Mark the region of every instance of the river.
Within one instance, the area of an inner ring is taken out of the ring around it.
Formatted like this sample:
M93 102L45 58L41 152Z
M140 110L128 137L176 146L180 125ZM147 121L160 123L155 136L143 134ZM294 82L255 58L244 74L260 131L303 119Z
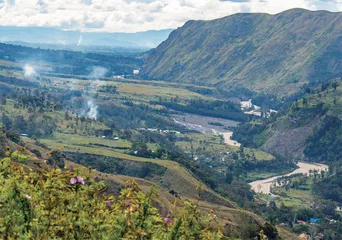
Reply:
M233 132L224 128L231 127L236 127L240 122L219 118L202 116L193 114L183 113L179 113L177 114L173 114L172 117L175 123L182 125L191 130L195 130L200 132L204 134L222 134L224 138L226 144L233 146L240 146L239 143L231 139ZM221 124L221 126L212 125L211 123Z
M301 173L302 174L308 174L310 170L318 170L319 172L322 170L326 171L328 170L328 166L323 164L309 163L300 162L297 164L298 168L294 171L285 175L281 175L262 180L255 181L250 183L250 186L251 184L253 190L257 193L270 194L271 186L274 181L278 178L284 176L290 176L292 175Z
M233 132L224 128L229 127L235 127L240 123L235 121L217 118L211 117L207 117L193 114L181 113L171 115L174 121L178 124L182 125L191 130L195 130L200 132L204 134L222 134L224 138L226 144L232 146L239 146L241 144L231 139ZM324 170L328 170L328 166L323 164L308 163L300 162L297 165L299 168L292 172L285 175L281 175L272 177L267 179L255 181L250 183L253 190L258 193L270 194L271 186L274 181L278 178L284 176L289 176L300 173L303 174L308 174L310 170L315 170L315 169L319 171ZM223 126L215 126L208 123L219 123Z

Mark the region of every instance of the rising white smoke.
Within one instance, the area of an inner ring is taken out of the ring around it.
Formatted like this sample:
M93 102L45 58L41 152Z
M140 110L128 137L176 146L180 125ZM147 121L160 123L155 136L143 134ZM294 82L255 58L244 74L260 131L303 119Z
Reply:
M81 34L78 40L77 46L80 46L82 44L83 40L83 38Z
M25 77L32 77L37 75L37 73L34 68L30 65L25 65L23 71L24 69L24 73Z
M97 110L98 106L96 104L93 100L90 100L87 102L88 106L88 110L87 117L91 119L97 120Z
M90 85L91 89L96 90L100 85L100 79L105 77L105 76L108 71L106 68L97 66L93 66L92 70L89 76L92 80L91 84Z
M97 66L94 66L89 76L92 80L90 86L92 90L96 91L96 90L100 85L100 78L106 77L105 76L108 71L106 68ZM97 109L98 107L96 103L93 99L91 99L87 101L88 106L88 110L86 114L88 118L92 119L97 120L97 116L98 112Z
M108 71L106 68L97 66L93 66L92 71L90 74L90 77L93 79L98 80L100 78L106 77L105 76Z

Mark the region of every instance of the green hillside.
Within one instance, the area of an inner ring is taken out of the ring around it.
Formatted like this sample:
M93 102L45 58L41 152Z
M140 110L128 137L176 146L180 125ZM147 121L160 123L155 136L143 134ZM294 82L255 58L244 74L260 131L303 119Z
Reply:
M301 99L297 99L290 108L281 112L277 115L261 121L247 123L238 127L234 133L233 138L250 147L258 147L277 156L280 156L297 160L303 160L328 163L342 160L342 83L342 79L337 79L315 88L308 88L305 96Z
M314 83L326 81L341 74L342 68L342 14L323 11L312 12L300 9L293 9L276 15L260 14L237 14L220 19L209 21L189 21L182 27L172 32L168 39L151 52L142 69L141 73L144 78L209 85L240 92L248 90L270 94L287 95L295 92L308 82Z

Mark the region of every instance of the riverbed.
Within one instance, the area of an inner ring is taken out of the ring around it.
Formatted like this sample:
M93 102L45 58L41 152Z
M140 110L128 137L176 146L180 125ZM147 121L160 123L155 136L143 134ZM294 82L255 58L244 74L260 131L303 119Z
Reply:
M235 121L217 118L211 117L207 117L193 114L181 113L171 115L173 119L177 124L182 125L191 130L195 130L200 132L204 134L222 134L224 138L226 144L232 146L239 146L241 144L231 139L233 132L226 129L226 127L235 127L240 123ZM275 176L267 179L255 181L250 183L253 190L257 193L270 194L271 186L274 181L278 178L284 176L290 176L296 174L308 174L310 170L317 170L320 172L321 170L328 171L328 166L323 164L309 163L299 162L297 165L298 169L290 173L283 175ZM215 126L208 123L219 123L224 126Z
M211 117L207 117L193 114L181 113L178 114L173 114L172 116L174 121L178 124L182 125L191 130L195 130L200 132L204 134L222 134L224 138L226 144L232 146L239 146L241 144L231 139L233 132L226 129L226 127L235 127L240 123L235 121L217 118ZM328 166L323 164L299 162L297 165L298 169L290 173L283 175L275 176L267 179L255 181L250 183L253 190L257 193L270 194L271 186L274 181L278 178L284 176L290 176L296 174L308 174L310 170L317 170L320 172L321 170L328 171ZM219 123L224 126L215 126L208 123Z
M219 118L202 116L193 114L183 113L179 113L177 114L172 114L172 117L175 123L182 125L191 130L195 130L204 134L219 134L223 135L226 144L233 146L239 146L241 145L237 142L231 139L233 132L225 128L229 127L236 127L240 122ZM216 126L209 123L215 123L223 126Z
M319 172L322 170L326 171L328 170L328 166L323 164L298 162L300 163L297 164L298 168L294 171L285 175L281 175L262 180L255 181L250 183L251 186L253 190L257 193L270 194L271 192L271 186L274 181L278 178L284 176L290 176L292 175L301 173L302 174L309 174L310 169L311 170L318 170Z

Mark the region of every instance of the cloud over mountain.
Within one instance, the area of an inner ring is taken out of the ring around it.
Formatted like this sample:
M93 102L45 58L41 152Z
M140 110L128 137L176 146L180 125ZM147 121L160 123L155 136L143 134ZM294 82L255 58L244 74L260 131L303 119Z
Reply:
M13 26L46 26L67 29L91 31L131 32L142 31L153 29L158 29L175 28L183 25L185 21L192 19L198 20L199 19L207 20L221 17L240 12L260 12L277 13L292 8L304 8L312 10L322 9L333 11L342 11L342 0L288 0L284 1L274 0L76 0L72 1L66 0L0 0L0 25Z

